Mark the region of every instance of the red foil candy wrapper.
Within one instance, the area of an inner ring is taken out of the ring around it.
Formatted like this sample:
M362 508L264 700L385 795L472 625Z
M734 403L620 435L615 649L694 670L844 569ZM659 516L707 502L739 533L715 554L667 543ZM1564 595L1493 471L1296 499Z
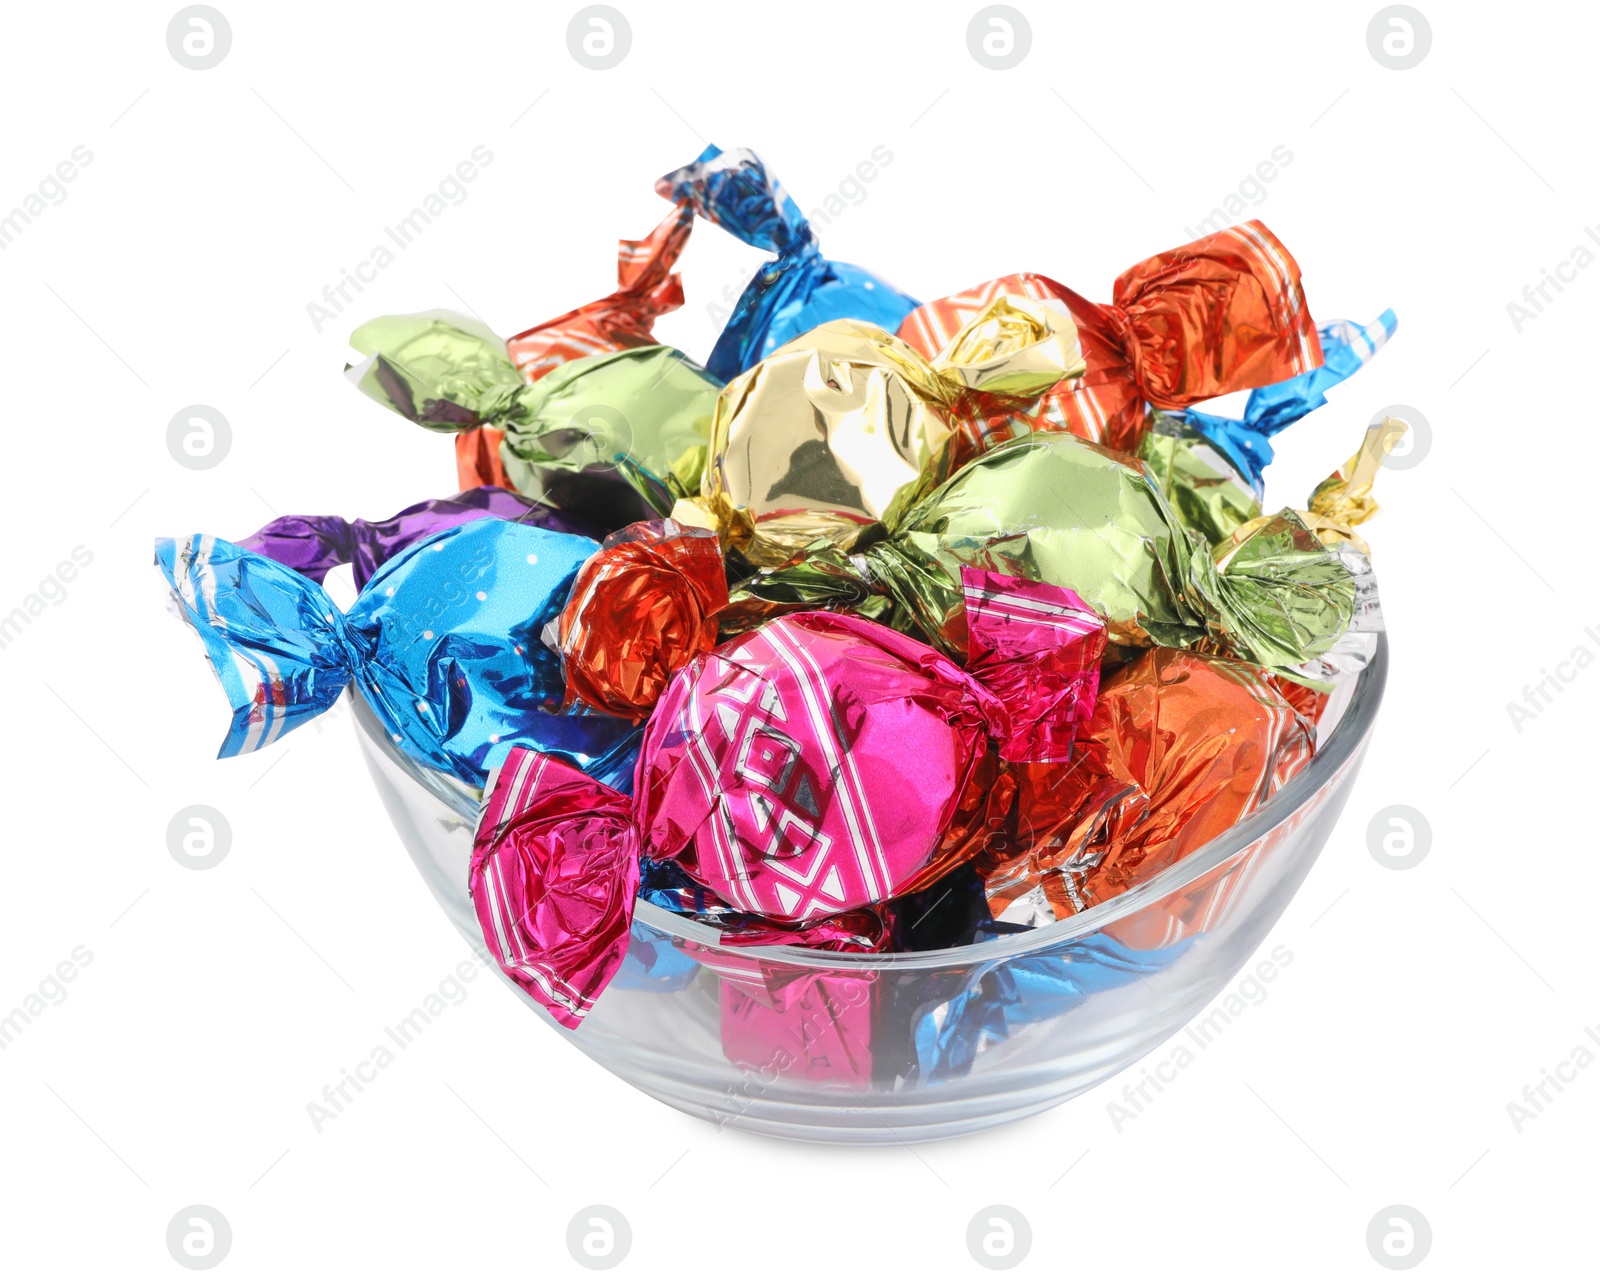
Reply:
M643 734L632 801L560 763L516 748L500 771L476 838L472 885L486 940L509 974L569 1026L578 1020L621 962L638 878L637 855L671 861L731 906L786 931L811 927L846 944L875 943L870 907L920 888L978 852L1012 806L1011 758L1026 766L1067 749L1093 698L1105 628L1069 589L970 571L968 621L973 674L911 638L855 616L813 612L783 617L695 659L675 674Z
M1128 269L1115 280L1111 305L1096 304L1045 276L1029 273L1010 275L916 308L902 323L897 336L931 359L963 326L1001 295L1023 296L1067 310L1077 327L1086 372L1049 392L1023 414L998 413L985 420L965 423L951 468L1027 430L1061 430L1131 453L1144 430L1146 402L1171 412L1223 394L1274 383L1321 366L1322 354L1314 323L1307 310L1298 265L1280 241L1259 221L1248 221L1148 259Z
M1070 767L1019 766L1015 855L981 862L993 916L1035 924L1080 912L1117 895L1196 850L1253 811L1311 759L1316 732L1255 666L1170 648L1152 648L1110 675L1103 685L1092 718L1079 735Z
M559 641L570 699L609 714L640 722L649 715L674 671L715 646L717 633L716 613L729 602L722 554L715 532L666 521L634 524L611 535L578 574L559 622Z
M619 240L618 289L610 295L519 333L507 341L508 355L530 383L569 361L612 351L657 344L651 329L656 318L683 306L681 277L672 271L693 229L694 213L688 205L678 205L643 241ZM463 490L483 484L511 488L499 454L505 432L490 426L459 432L455 437L459 485Z
M529 749L513 749L494 782L477 831L469 871L469 888L488 949L509 977L548 1009L561 1025L575 1029L621 963L627 949L632 911L639 880L638 847L628 799L567 765Z

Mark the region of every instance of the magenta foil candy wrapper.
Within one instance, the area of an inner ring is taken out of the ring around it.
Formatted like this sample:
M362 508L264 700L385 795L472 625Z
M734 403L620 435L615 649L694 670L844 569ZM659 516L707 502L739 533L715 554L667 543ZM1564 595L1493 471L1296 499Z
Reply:
M810 925L821 943L840 914L875 906L918 889L975 854L1012 793L1004 762L1061 759L1093 706L1106 627L1071 590L970 570L966 575L971 672L907 636L855 616L810 611L777 619L690 662L675 674L645 730L631 800L555 761L515 749L500 772L478 830L470 885L487 942L507 973L569 1027L577 1023L622 961L639 873L638 856L670 861L732 908L796 927L793 942L806 943Z
M627 798L549 756L521 747L512 751L493 784L479 824L469 871L469 888L487 945L501 968L566 1027L575 1028L623 961L639 878L638 849Z

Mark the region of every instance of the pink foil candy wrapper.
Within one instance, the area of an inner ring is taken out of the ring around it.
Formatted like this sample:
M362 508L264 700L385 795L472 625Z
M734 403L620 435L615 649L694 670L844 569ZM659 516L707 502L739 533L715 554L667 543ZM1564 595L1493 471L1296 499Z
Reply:
M566 764L527 748L513 749L493 782L479 825L469 869L470 892L487 945L501 968L566 1027L576 1028L624 959L639 876L638 845L627 798Z
M675 674L644 731L632 801L558 762L516 749L502 768L479 826L471 886L486 940L506 971L569 1027L579 1021L622 960L638 877L638 854L676 862L690 877L742 912L771 920L793 942L806 942L792 931L917 890L972 855L1011 795L1001 760L1042 761L1059 755L1093 703L1105 627L1071 590L973 571L968 574L970 672L912 638L854 616L814 611L780 618L690 662Z

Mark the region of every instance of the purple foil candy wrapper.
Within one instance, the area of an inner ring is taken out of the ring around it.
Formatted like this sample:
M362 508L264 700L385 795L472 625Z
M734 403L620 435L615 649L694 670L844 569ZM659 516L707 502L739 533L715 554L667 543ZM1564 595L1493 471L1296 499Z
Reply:
M581 517L550 508L510 490L484 485L451 497L421 501L382 521L348 520L336 515L286 515L273 520L237 544L244 549L280 563L321 584L330 570L347 563L352 566L356 590L360 591L383 564L413 544L441 530L491 516L553 531L598 540L604 535Z

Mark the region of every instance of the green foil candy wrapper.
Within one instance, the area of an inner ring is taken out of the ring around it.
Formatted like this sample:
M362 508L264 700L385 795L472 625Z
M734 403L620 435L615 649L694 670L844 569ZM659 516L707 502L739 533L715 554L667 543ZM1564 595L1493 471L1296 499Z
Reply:
M500 457L515 488L526 495L614 527L669 514L676 500L699 490L719 382L681 353L667 346L645 346L596 355L563 364L531 384L525 381L508 356L503 341L480 322L445 310L374 319L353 332L350 343L369 358L346 371L364 393L407 419L432 430L452 433L485 425L506 431Z
M1262 521L1242 542L1212 549L1202 536L1186 529L1139 461L1068 434L1042 433L1015 440L977 458L886 526L885 538L846 559L816 546L787 566L744 581L734 595L728 621L738 625L789 607L796 573L803 572L809 604L815 607L831 579L835 603L850 607L863 577L896 602L890 623L922 634L953 658L963 658L968 641L960 569L970 566L1072 588L1107 620L1109 640L1124 646L1169 646L1242 657L1268 668L1291 669L1329 650L1349 624L1355 605L1355 583L1347 567L1319 541L1301 517L1287 510Z
M1138 455L1179 521L1214 546L1226 541L1239 528L1263 513L1247 482L1212 447L1207 439L1182 419L1152 409L1148 419L1148 427L1139 444Z

